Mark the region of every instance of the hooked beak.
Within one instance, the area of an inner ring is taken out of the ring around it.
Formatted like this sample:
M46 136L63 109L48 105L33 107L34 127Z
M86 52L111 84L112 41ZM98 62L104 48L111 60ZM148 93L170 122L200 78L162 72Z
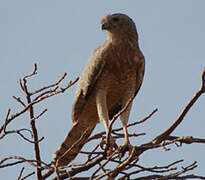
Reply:
M108 23L103 23L101 28L103 29L101 30L105 30L110 29L110 24Z

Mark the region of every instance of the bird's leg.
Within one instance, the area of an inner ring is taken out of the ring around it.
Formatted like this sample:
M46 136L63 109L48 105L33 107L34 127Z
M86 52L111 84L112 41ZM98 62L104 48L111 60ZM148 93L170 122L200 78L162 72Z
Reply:
M121 149L120 152L121 150L122 157L126 151L129 150L130 153L132 149L132 148L131 144L130 144L128 131L127 126L128 121L131 108L132 104L131 102L130 104L125 111L121 114L120 118L122 123L124 134L124 144Z
M104 123L105 128L106 132L106 137L110 138L109 139L108 156L109 155L113 154L112 153L112 149L114 148L117 149L118 147L116 143L115 142L115 141L111 135L110 136L108 135L109 129L109 122L107 121L103 121Z
M124 142L124 146L126 146L130 144L128 132L127 127L127 123L126 123L122 121L122 123L124 134L125 141Z
M99 90L97 94L96 95L96 100L97 110L99 118L99 120L103 122L105 127L107 137L109 138L109 142L110 142L108 149L108 153L109 155L112 154L112 150L114 146L116 149L116 145L114 139L113 140L112 136L108 137L109 126L109 122L107 121L109 121L108 110L106 100L106 91L104 90Z

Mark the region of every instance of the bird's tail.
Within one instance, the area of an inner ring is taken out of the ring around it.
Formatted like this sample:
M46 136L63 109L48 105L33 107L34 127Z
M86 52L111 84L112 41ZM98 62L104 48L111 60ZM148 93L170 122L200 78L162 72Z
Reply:
M92 132L95 127L95 125L91 126L83 126L83 125L79 123L75 123L77 124L74 124L70 131L68 133L64 140L54 155L54 162L56 167L60 167L68 165L77 155L80 151L83 146L86 142Z

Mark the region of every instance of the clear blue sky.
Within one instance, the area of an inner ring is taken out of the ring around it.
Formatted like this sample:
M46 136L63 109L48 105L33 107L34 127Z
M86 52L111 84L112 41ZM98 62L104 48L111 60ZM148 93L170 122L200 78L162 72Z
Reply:
M204 21L205 13L205 0L176 0L168 1L160 0L150 1L146 0L126 1L122 0L114 1L107 0L101 1L92 0L88 1L48 0L17 0L0 0L0 80L1 84L0 103L0 123L4 121L8 108L12 108L13 114L21 107L10 97L14 95L21 96L17 81L21 76L32 71L34 62L38 64L38 75L33 80L30 88L34 89L53 82L67 71L70 80L80 75L90 53L105 40L105 33L101 31L100 20L108 13L124 13L130 16L136 24L140 39L140 46L146 58L146 71L143 85L134 103L129 122L141 119L157 107L160 111L151 119L134 130L138 133L147 132L146 137L140 137L131 143L138 145L147 142L164 130L175 120L182 109L200 86L200 76L205 64L205 25ZM37 121L40 136L45 136L45 140L40 145L42 158L45 162L49 162L71 125L71 109L76 85L66 93L48 100L41 104L35 112L39 112L41 108L48 108L48 112L42 118ZM192 172L205 176L205 161L204 157L205 145L195 145L179 147L171 146L171 152L165 152L161 149L152 153L147 151L141 158L139 163L145 166L164 165L179 159L185 159L184 166L197 160L199 167ZM204 127L205 114L204 110L205 102L205 96L202 96L188 114L183 122L172 135L181 136L191 135L195 137L205 138ZM10 135L0 142L1 158L8 155L20 155L32 159L33 147L15 135ZM20 170L20 165L16 168L0 169L0 176L6 179L16 179ZM27 116L24 116L8 127L16 128L29 126ZM104 130L102 123L96 129ZM116 123L120 126L120 120Z

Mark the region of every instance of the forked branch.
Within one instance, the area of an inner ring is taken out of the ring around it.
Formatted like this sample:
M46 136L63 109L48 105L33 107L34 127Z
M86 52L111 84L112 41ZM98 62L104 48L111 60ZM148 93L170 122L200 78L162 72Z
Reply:
M182 121L188 112L201 95L205 92L205 70L204 70L201 77L202 83L199 91L194 96L186 106L175 122L165 131L151 141L136 147L133 147L131 152L124 157L119 158L119 151L116 150L113 154L108 157L106 154L104 149L100 148L101 144L99 142L99 138L103 143L106 132L101 132L96 134L89 138L89 139L85 144L92 143L92 150L88 152L82 151L80 152L79 156L84 157L85 161L78 163L71 163L66 167L62 168L58 175L52 178L56 180L70 178L77 180L82 179L101 179L105 178L112 179L116 178L121 179L131 179L131 177L138 175L142 172L151 174L143 177L135 178L136 179L182 179L189 178L196 179L198 178L205 179L205 177L193 175L183 175L186 173L196 168L197 166L197 161L187 166L181 166L179 169L179 164L183 163L183 160L180 160L172 162L167 165L157 165L150 167L145 167L139 164L139 156L147 150L163 147L166 150L168 150L167 146L171 144L175 144L179 146L183 143L189 144L194 143L205 143L205 139L199 138L195 138L191 136L182 136L184 137L171 136L171 134ZM39 119L48 110L46 109L41 111L40 115L34 115L34 105L48 98L63 92L73 85L78 79L69 82L65 88L59 88L60 84L65 78L67 74L66 73L58 80L54 83L40 88L32 92L29 91L27 84L28 79L36 74L37 74L37 66L35 63L33 72L23 77L19 82L21 88L26 96L26 100L24 101L20 98L14 96L13 98L20 104L23 109L15 114L11 115L11 110L9 109L4 122L0 129L0 140L8 134L15 133L22 137L25 140L34 144L35 159L33 160L18 156L9 156L0 161L0 168L3 168L17 165L25 163L37 169L23 176L25 172L24 167L20 169L17 179L25 180L36 173L38 180L48 179L55 171L54 165L51 163L45 163L41 160L39 143L42 140L38 138L38 131L35 124L37 119ZM27 111L30 111L30 120L31 130L27 128L22 128L18 130L7 130L9 129L8 125L15 119ZM131 98L120 112L114 116L110 124L108 135L114 134L115 138L119 139L123 137L123 128L119 128L113 129L112 126L118 117L125 111L134 98ZM157 110L156 109L144 118L145 119L128 124L128 128L133 127L150 119ZM87 172L89 170L91 178L87 177L78 177L74 178L74 176L79 175L83 172ZM139 135L143 135L146 133L141 133L137 134L129 134L129 136L136 139ZM31 133L31 139L27 138L23 133L25 131ZM71 147L70 150L78 144L78 142ZM107 145L109 145L109 138L107 138ZM78 140L81 141L83 137Z

